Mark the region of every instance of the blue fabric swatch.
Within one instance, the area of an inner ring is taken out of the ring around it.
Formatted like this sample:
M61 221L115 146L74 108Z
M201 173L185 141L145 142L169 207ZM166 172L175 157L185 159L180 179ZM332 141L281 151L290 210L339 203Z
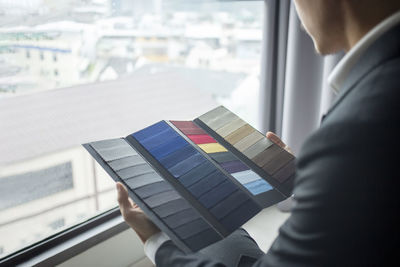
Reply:
M210 208L235 191L238 190L237 186L232 182L230 180L226 180L217 186L213 189L202 196L198 199L206 208Z
M166 123L167 122L161 121L157 123L143 129L137 132L132 134L136 139L140 142L151 136L155 135L160 132L169 128L171 127Z
M269 183L262 179L258 179L258 180L248 183L244 185L253 195L256 195L267 191L272 190L272 187Z
M188 190L197 198L199 197L219 184L227 179L225 175L222 173L218 171L219 172L214 172L207 176L201 179L196 183L189 187Z
M165 168L169 168L174 166L184 160L197 153L197 150L190 145L188 144L179 150L172 153L165 157L161 159L160 158L160 162Z
M172 153L182 148L187 145L188 145L188 142L183 138L179 136L177 136L168 142L154 149L149 151L157 160L159 160Z
M163 131L158 134L153 135L139 142L148 150L152 150L157 147L172 140L173 138L179 136L176 132L171 129L168 129Z
M217 170L217 168L211 163L207 161L191 170L187 173L180 177L179 176L179 181L183 186L188 187L193 184L195 183L204 177Z
M204 162L206 161L206 158L202 155L200 153L196 152L195 154L186 159L182 161L176 165L168 169L171 174L176 178L177 178L188 172L192 169Z

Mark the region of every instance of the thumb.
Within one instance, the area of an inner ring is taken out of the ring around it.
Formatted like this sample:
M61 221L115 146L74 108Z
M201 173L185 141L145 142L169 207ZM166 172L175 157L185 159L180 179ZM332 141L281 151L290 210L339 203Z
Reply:
M126 209L130 207L131 205L130 200L129 202L129 197L128 192L124 185L122 183L118 182L117 181L116 186L118 194L118 202L120 206L121 209Z
M266 137L273 142L283 148L287 147L286 146L286 145L275 133L271 132L267 132Z

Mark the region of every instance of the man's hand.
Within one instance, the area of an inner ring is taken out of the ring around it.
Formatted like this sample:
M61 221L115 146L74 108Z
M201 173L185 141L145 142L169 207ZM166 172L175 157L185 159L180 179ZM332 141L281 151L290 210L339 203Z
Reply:
M142 241L144 243L153 235L161 231L159 229L144 213L129 197L128 192L124 185L118 182L117 181L116 185L118 193L118 201L121 213L124 219L129 226L137 233L139 237Z
M293 154L292 150L279 138L275 133L271 132L267 132L266 137L270 140L284 149L290 153Z

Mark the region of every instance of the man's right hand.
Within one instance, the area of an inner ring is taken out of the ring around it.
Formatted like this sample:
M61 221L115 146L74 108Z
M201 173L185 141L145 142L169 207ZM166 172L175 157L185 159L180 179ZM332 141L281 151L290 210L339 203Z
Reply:
M287 146L275 133L271 132L267 132L266 137L271 141L278 145L293 155L295 155L294 154L290 148L290 147Z

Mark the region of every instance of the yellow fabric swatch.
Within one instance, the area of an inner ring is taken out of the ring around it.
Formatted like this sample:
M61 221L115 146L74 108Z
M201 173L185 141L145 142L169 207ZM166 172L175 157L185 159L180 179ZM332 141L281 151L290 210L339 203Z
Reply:
M205 144L199 144L198 146L205 152L209 154L209 153L226 152L227 150L227 149L218 143L209 143Z

